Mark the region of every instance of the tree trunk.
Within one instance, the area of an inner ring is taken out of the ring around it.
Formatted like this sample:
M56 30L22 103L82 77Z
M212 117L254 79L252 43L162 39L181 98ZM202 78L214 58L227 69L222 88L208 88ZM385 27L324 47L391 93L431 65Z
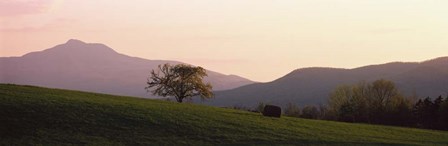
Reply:
M179 103L182 103L184 98L186 98L182 96L177 98L176 98Z
M182 103L183 102L183 98L177 97L176 98L176 99L178 103Z

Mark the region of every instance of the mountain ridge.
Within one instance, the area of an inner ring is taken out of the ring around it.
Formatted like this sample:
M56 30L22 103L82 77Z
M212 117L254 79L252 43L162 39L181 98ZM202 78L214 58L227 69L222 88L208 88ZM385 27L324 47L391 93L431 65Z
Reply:
M289 103L295 103L302 106L311 104L312 105L326 104L331 91L338 86L346 84L355 84L362 81L373 81L379 79L387 79L395 82L397 86L406 96L410 96L414 93L421 97L433 97L448 94L448 57L441 57L420 62L394 62L372 65L368 65L351 69L322 67L312 67L297 69L280 78L270 82L264 83L256 83L229 90L221 91L216 92L216 98L202 104L218 106L245 106L252 107L261 102L283 106Z
M152 60L120 54L106 45L98 43L86 43L82 41L74 39L70 39L65 43L41 51L31 52L19 57L0 57L0 83L28 84L49 87L106 93L132 96L145 97L152 96L144 90L146 81L152 69L156 69L158 65L167 63L174 64L178 64L183 63L178 61L162 60ZM204 79L212 84L215 90L223 90L235 88L244 85L253 83L254 82L238 76L230 75L225 75L214 71L206 70L209 76Z

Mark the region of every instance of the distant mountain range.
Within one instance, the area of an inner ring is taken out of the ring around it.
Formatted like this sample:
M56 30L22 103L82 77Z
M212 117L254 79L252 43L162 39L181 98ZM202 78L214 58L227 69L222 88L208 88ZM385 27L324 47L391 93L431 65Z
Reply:
M325 104L332 90L343 84L354 84L361 81L371 81L379 79L385 79L394 81L402 92L408 96L415 93L420 97L448 95L448 57L443 57L422 62L413 62L409 63L397 62L378 65L372 65L353 69L323 68L318 67L298 69L277 80L266 83L257 83L235 75L226 75L211 71L207 71L209 76L204 79L213 84L215 92L215 98L201 103L216 106L254 106L259 102L283 105L290 102L301 105L314 104ZM163 60L150 60L124 55L116 52L112 49L102 44L94 43L85 43L81 41L72 39L65 43L43 51L29 53L20 57L0 57L0 83L24 84L67 89L79 90L121 95L144 97L155 97L145 91L146 81L151 70L163 63L178 64L183 62Z
M88 91L121 95L144 97L148 97L153 96L144 90L147 79L152 69L156 69L159 64L169 63L172 64L178 64L183 62L163 60L150 60L124 55L116 52L105 45L96 43L87 43L77 40L72 39L67 42L46 50L38 52L32 52L20 57L0 57L0 83L5 83L24 84L58 88ZM255 82L238 76L232 75L226 75L211 71L207 71L209 76L204 79L213 85L214 90L223 90L230 89L250 84Z
M444 57L422 62L407 63L397 62L378 65L373 65L352 69L324 68L305 68L296 70L277 80L267 83L256 83L230 90L216 92L215 99L202 103L217 106L246 106L253 107L259 102L275 104L284 106L287 102L295 103L301 105L313 104L315 105L327 103L330 93L338 86L344 84L355 84L361 81L373 81L379 79L385 79L394 81L399 89L407 96L415 94L420 97L425 97L429 96L434 97L441 95L447 96L448 92L448 57Z

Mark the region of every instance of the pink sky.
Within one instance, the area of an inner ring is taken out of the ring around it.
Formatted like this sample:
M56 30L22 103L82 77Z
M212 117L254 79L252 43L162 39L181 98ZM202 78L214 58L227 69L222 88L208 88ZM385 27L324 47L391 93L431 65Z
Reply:
M100 0L90 1L68 0L2 0L0 4L0 56L19 56L32 51L37 51L49 48L73 38L89 42L103 43L124 54L150 59L176 60L201 66L222 73L239 75L257 81L271 81L288 73L297 68L317 66L350 68L393 61L420 61L448 55L448 0L376 0L365 1L355 0L189 0L164 0L160 1L146 0Z

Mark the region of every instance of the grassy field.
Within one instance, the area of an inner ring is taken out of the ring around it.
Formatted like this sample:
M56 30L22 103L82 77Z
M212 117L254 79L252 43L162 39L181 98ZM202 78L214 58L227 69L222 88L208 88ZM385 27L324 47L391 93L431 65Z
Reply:
M235 110L182 103L182 104L164 101L115 96L102 94L24 86L0 84L0 145L135 145L448 145L448 132L384 126L345 123L284 117L280 118L272 118L264 117L259 114Z

